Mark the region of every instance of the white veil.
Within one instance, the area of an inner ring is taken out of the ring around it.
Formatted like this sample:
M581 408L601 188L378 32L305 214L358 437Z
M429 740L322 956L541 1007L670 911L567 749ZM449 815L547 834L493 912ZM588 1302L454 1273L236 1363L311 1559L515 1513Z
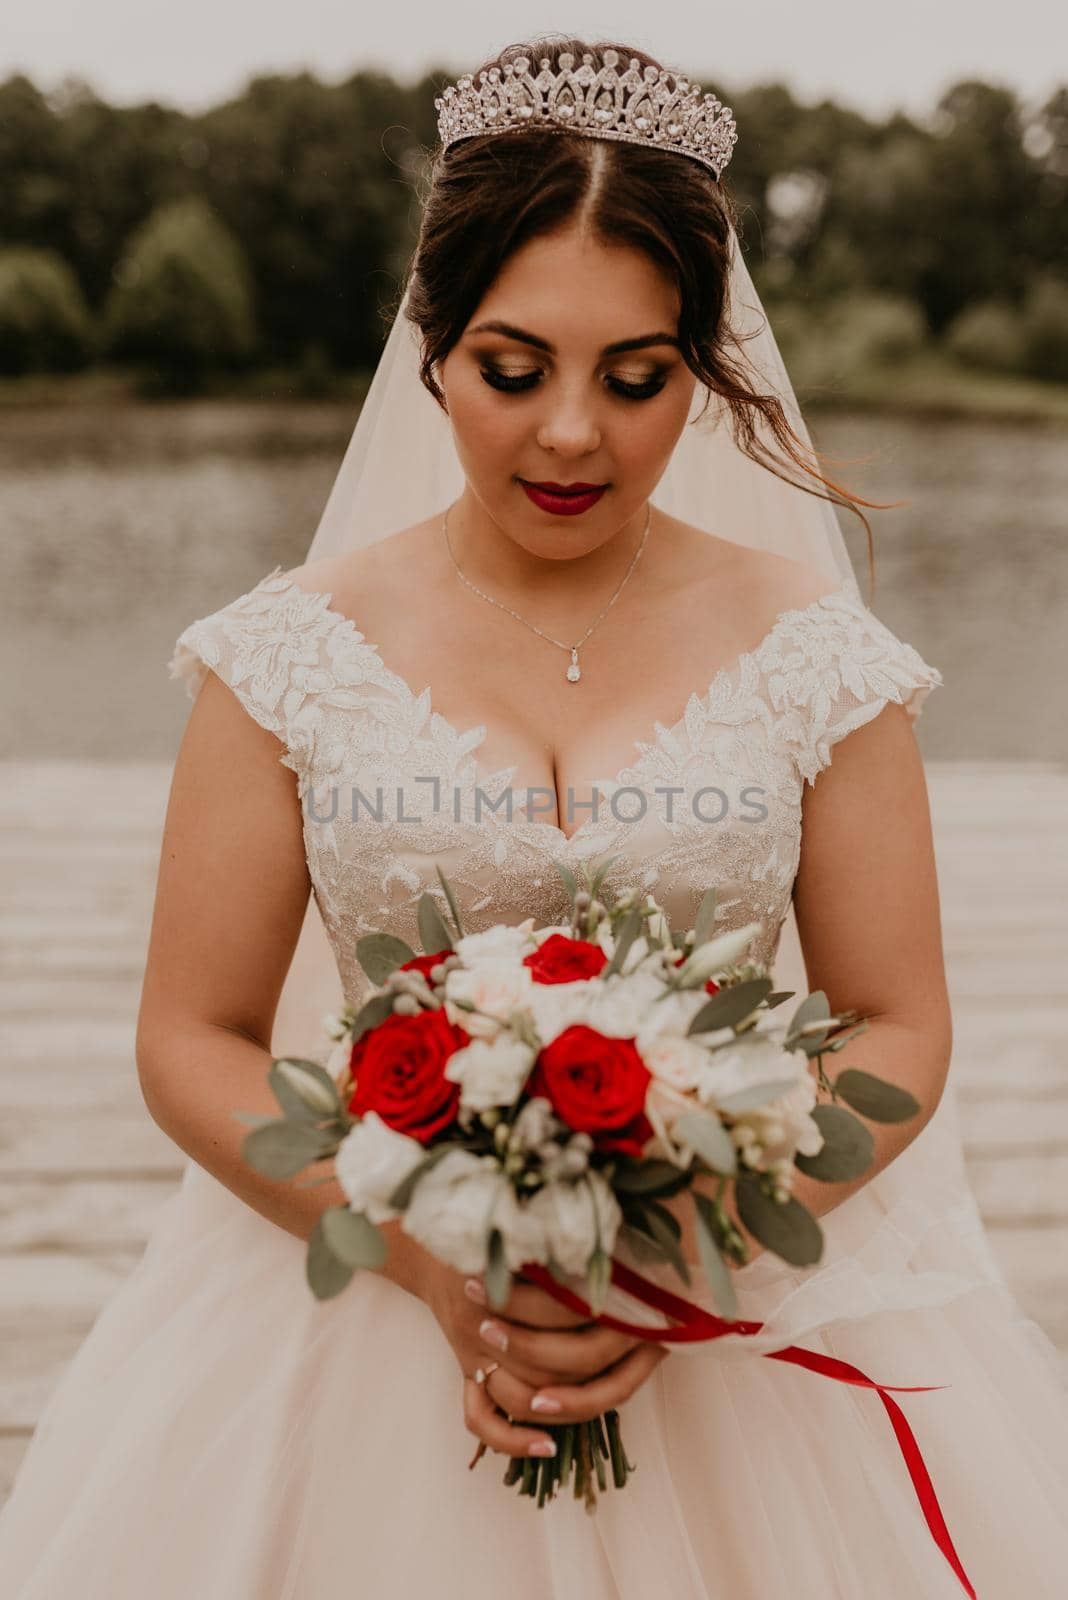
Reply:
M925 1130L889 1167L821 1220L826 1249L819 1269L798 1271L767 1251L736 1276L742 1316L764 1321L765 1331L755 1338L732 1334L715 1342L718 1357L778 1349L835 1321L867 1319L872 1313L943 1304L998 1277L963 1170L954 1093L950 1087ZM446 508L464 486L449 421L419 380L417 338L402 303L308 554L310 559L362 548ZM653 498L658 507L712 534L808 563L860 599L856 576L831 502L784 481L756 463L736 445L719 399L713 395L705 417L697 422L707 391L698 383L691 416ZM324 1016L339 1009L342 998L338 973L313 894L276 1016L271 1051L326 1059ZM772 332L732 229L728 317L737 349L763 391L777 393L792 427L809 450L812 444ZM792 908L783 927L775 969L775 988L809 992ZM650 1320L643 1307L620 1295L631 1321ZM691 1289L690 1298L715 1304ZM678 1289L670 1274L661 1281Z

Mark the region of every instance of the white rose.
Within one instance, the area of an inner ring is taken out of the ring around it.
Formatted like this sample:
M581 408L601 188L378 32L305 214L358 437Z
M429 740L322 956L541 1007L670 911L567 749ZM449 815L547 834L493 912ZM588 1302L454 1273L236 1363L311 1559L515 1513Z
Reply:
M644 1110L657 1138L647 1149L645 1154L650 1158L661 1157L683 1167L688 1166L693 1153L686 1144L676 1145L674 1137L674 1125L680 1117L695 1112L694 1098L653 1076L647 1089Z
M809 1076L804 1057L795 1052L783 1050L780 1044L770 1038L759 1038L711 1052L701 1072L698 1086L698 1096L704 1104L716 1105L745 1088L767 1083L784 1082L794 1084Z
M377 1223L395 1217L398 1213L388 1205L388 1197L425 1155L424 1147L417 1141L389 1127L375 1111L366 1114L341 1142L335 1157L335 1174L354 1211L365 1213L372 1222Z
M493 1038L506 1022L510 1012L527 1004L531 990L535 987L530 970L509 959L502 958L493 960L480 960L478 965L470 969L455 968L447 974L444 987L445 1009L450 1021L461 1027L472 1037ZM484 1016L468 1011L456 1001L463 1001L490 1015Z
M692 1038L669 1034L660 1034L644 1042L639 1034L637 1047L645 1064L653 1076L676 1090L684 1093L695 1090L709 1061L707 1050Z
M504 1034L492 1041L478 1039L455 1053L449 1060L444 1070L446 1078L461 1085L461 1105L476 1111L513 1105L525 1082L535 1058L535 1052L521 1041Z
M589 1002L586 992L591 985L586 979L560 984L533 984L528 993L525 1004L533 1019L536 1032L543 1045L547 1045L574 1022L586 1021Z
M635 1038L660 1006L653 1003L663 991L663 983L650 969L603 981L598 979L586 984L581 1020L606 1037Z
M519 925L498 925L482 932L465 935L456 941L453 951L460 956L466 966L471 967L483 961L507 961L518 965L524 956L535 947L534 920L531 916Z
M492 1214L508 1185L494 1159L480 1157L464 1150L451 1150L417 1183L410 1203L403 1215L402 1228L439 1259L466 1273L482 1273L487 1265L487 1244Z
M751 1129L754 1138L762 1147L759 1165L762 1170L769 1170L776 1161L787 1160L792 1164L794 1153L815 1157L824 1146L824 1136L811 1114L817 1100L816 1084L806 1068L803 1077L792 1090L771 1102L736 1119L736 1124Z
M610 1187L599 1173L592 1171L583 1180L574 1183L560 1182L551 1183L539 1189L527 1207L543 1226L550 1254L565 1271L584 1276L589 1258L597 1244L598 1230L602 1249L611 1254L622 1219L620 1208Z

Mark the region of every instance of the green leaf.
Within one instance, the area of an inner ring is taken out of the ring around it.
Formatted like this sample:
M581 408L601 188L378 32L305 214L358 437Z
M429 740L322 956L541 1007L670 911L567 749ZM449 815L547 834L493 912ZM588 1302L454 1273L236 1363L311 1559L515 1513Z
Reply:
M284 1057L273 1060L268 1073L269 1083L280 1105L287 1116L302 1121L315 1123L337 1115L340 1109L340 1100L336 1084L328 1072L318 1062L297 1058Z
M673 1215L654 1201L640 1201L633 1198L624 1208L624 1215L630 1224L648 1235L660 1249L662 1255L675 1269L686 1285L691 1281L689 1267L682 1253L679 1243L681 1227Z
M870 1120L880 1123L901 1123L920 1113L921 1105L909 1092L896 1085L857 1069L846 1069L834 1081L834 1089L853 1109Z
M621 1193L669 1196L682 1190L690 1181L690 1174L670 1161L650 1160L641 1163L617 1165L612 1180L612 1188Z
M463 926L455 894L451 885L439 865L436 864L437 874L446 897L453 920L457 935L463 938Z
M711 998L695 1015L686 1031L688 1035L733 1026L751 1015L772 988L771 981L765 977L747 979L738 984L722 990Z
M850 1180L866 1171L874 1159L874 1141L868 1129L844 1108L827 1104L815 1106L811 1114L824 1136L824 1146L815 1156L795 1155L795 1165L806 1175L825 1182L841 1182Z
M379 1268L385 1260L387 1253L386 1240L378 1228L362 1213L355 1212L344 1205L326 1209L321 1215L323 1241L328 1249L341 1261L352 1268Z
M381 986L394 970L413 958L414 953L404 940L385 932L377 932L363 936L357 940L355 950L357 958L371 983L377 987Z
M269 1114L236 1111L231 1113L233 1119L252 1127L258 1127L265 1126L279 1120L276 1116Z
M320 1300L326 1300L334 1297L344 1289L353 1276L355 1269L337 1257L326 1243L323 1227L324 1212L317 1220L309 1239L305 1268L307 1281L315 1297Z
M737 1158L735 1146L729 1134L716 1117L705 1113L695 1112L685 1114L676 1121L673 1130L674 1137L687 1145L701 1157L713 1171L728 1176L733 1176L737 1168Z
M421 1179L451 1150L463 1148L453 1141L434 1146L392 1191L387 1202L390 1206L399 1211L405 1210L410 1203L415 1188Z
M617 1238L623 1239L639 1262L662 1262L664 1258L661 1250L646 1233L626 1222L621 1225Z
M821 990L811 992L796 1010L788 1026L785 1043L785 1047L790 1048L797 1038L801 1028L805 1024L831 1017L830 1009L826 994Z
M766 1003L767 1009L771 1010L793 997L796 991L775 991L767 996Z
M601 891L608 872L613 864L623 857L618 853L607 858L599 867L593 876L590 886L591 898L602 898Z
M335 1148L337 1141L328 1133L308 1125L278 1118L256 1129L243 1140L241 1150L243 1158L254 1170L269 1178L279 1181L288 1179Z
M695 1190L693 1194L697 1219L696 1236L702 1268L720 1313L731 1320L737 1320L738 1308L730 1270L719 1248L715 1208L709 1197Z
M552 863L559 875L570 898L570 910L574 912L574 903L578 888L577 882L574 875L564 863L554 858Z
M699 906L694 927L695 934L693 945L695 949L711 941L715 933L715 915L717 896L717 891L714 887L707 890Z
M602 979L621 972L627 953L643 926L643 917L640 909L636 907L627 914L617 937L612 958L602 970L600 975Z
M436 903L429 892L424 892L420 897L418 904L418 925L424 953L429 954L444 950L450 951L454 948L453 937L443 919Z
M354 1043L366 1033L393 1014L393 997L387 994L371 996L357 1013L353 1023L352 1036Z
M815 1217L792 1196L781 1206L765 1193L760 1181L754 1174L741 1174L735 1182L735 1196L739 1218L748 1230L768 1249L791 1265L804 1267L818 1263L823 1251L823 1237Z
M586 1280L586 1297L592 1310L599 1314L603 1307L611 1279L611 1257L602 1249L598 1249L591 1256L587 1265Z
M490 1230L488 1245L488 1262L485 1278L485 1284L489 1303L494 1310L501 1311L507 1303L510 1296L512 1284L512 1274L507 1265L502 1233L495 1227Z

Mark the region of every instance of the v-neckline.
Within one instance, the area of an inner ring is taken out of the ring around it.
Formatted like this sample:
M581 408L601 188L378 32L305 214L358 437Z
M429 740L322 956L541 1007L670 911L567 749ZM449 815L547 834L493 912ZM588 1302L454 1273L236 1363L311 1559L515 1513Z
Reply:
M403 675L386 665L379 646L365 636L355 619L331 607L333 591L312 590L285 577L279 564L256 585L257 590L278 578L309 601L318 603L319 614L331 620L343 637L373 656L382 674L411 706L426 697L427 721L434 716L459 744L480 732L481 738L469 748L475 769L483 780L504 774L510 776L517 770L518 762L488 772L476 753L488 733L486 724L474 724L461 731L451 719L433 708L430 684L417 694ZM691 691L681 714L668 726L655 719L650 737L634 739L630 760L624 763L610 780L614 788L622 777L641 761L651 745L672 739L685 727L693 701L704 708L723 680L740 676L748 663L759 658L784 626L813 614L829 602L854 599L845 583L801 607L786 608L778 613L757 643L717 670L703 692ZM590 827L604 831L609 825L590 816L569 835L555 822L527 820L528 825L554 834L570 848Z

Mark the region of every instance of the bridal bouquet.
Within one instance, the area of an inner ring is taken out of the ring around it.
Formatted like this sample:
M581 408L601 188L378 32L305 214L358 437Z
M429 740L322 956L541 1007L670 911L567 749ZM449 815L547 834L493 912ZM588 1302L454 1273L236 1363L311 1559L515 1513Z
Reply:
M672 933L657 902L633 888L609 904L600 896L608 862L581 884L558 862L572 907L568 924L536 929L534 919L464 935L452 888L439 872L455 927L449 928L429 893L418 906L423 955L387 932L361 938L356 952L375 990L365 1004L332 1020L335 1046L326 1064L300 1059L273 1060L269 1076L283 1116L235 1115L256 1125L242 1146L250 1166L276 1180L331 1158L336 1177L349 1203L324 1210L309 1241L306 1278L319 1299L340 1293L358 1268L380 1266L388 1248L378 1225L392 1218L436 1257L467 1274L481 1274L492 1306L506 1305L514 1274L539 1284L563 1303L624 1328L602 1313L611 1281L677 1316L680 1303L613 1256L666 1265L689 1285L692 1265L683 1246L682 1208L690 1206L700 1267L723 1317L737 1317L728 1263L748 1260L748 1247L724 1204L729 1186L741 1222L768 1249L795 1266L818 1262L824 1241L816 1219L790 1192L795 1170L830 1183L860 1176L875 1154L871 1136L854 1112L879 1123L905 1120L920 1111L913 1096L862 1071L846 1070L830 1081L822 1060L867 1026L854 1012L832 1017L824 993L810 994L784 1024L772 1014L791 993L776 993L764 967L743 959L759 923L714 936L716 892L706 893L693 929ZM558 1442L555 1458L511 1460L504 1480L543 1503L568 1481L591 1508L609 1476L621 1488L630 1470L615 1411L591 1422L547 1426ZM664 1328L631 1330L663 1341Z

